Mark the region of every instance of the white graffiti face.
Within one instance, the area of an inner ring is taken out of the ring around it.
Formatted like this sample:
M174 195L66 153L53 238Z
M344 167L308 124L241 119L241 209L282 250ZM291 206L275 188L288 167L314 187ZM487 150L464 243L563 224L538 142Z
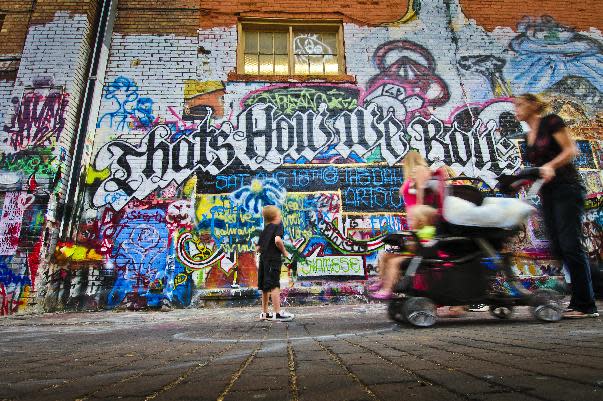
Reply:
M192 223L193 209L191 205L190 201L180 200L172 203L168 206L166 219L169 223L174 224L178 226L187 225Z

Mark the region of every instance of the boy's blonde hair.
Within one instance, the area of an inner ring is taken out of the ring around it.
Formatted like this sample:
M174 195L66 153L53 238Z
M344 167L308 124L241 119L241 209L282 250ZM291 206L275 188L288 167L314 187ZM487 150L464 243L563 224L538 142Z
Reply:
M407 211L407 215L408 219L413 221L412 229L420 229L426 226L435 225L437 218L437 210L431 206L425 205L416 205L411 207Z
M403 171L405 178L410 178L414 179L415 170L417 166L429 167L425 159L419 152L415 150L410 150L406 155L402 161Z
M262 214L264 218L264 224L267 224L272 222L277 219L280 214L280 210L275 206L271 205L267 206L264 206L262 210Z

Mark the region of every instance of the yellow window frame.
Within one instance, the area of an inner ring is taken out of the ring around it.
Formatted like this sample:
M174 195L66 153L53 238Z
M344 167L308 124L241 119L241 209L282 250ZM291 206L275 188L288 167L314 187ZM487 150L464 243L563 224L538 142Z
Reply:
M322 76L327 77L346 74L343 34L343 25L341 21L331 20L318 21L298 20L247 19L238 22L237 30L238 34L237 59L237 73L242 75L259 76L285 77L298 75L309 76ZM249 74L245 72L245 51L246 47L245 43L246 35L248 31L283 32L288 32L288 74ZM293 46L294 40L294 32L301 31L315 33L332 32L336 33L337 55L337 59L338 69L337 74L296 74L294 70L295 68L295 55Z

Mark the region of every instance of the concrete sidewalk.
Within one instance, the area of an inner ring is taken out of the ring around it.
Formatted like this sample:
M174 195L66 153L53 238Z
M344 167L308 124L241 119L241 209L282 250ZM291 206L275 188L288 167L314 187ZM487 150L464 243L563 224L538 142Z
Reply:
M292 323L258 322L258 308L187 309L168 312L109 312L54 314L0 319L0 399L13 400L176 400L443 400L603 400L603 318L545 324L533 320L525 307L520 309L511 321L503 321L490 317L489 312L470 312L463 318L443 319L431 329L419 329L394 324L387 319L384 304L298 307L288 309L297 315Z

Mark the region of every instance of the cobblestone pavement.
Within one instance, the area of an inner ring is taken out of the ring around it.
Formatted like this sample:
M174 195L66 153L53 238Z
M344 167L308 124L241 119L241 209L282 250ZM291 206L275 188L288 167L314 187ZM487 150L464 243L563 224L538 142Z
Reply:
M588 319L547 324L534 321L526 309L520 309L512 320L497 320L485 312L471 312L463 318L443 319L430 329L417 329L388 321L383 304L319 306L289 308L297 317L292 323L259 322L257 308L229 308L176 310L169 312L107 312L51 314L0 319L0 400L95 400L99 399L144 400L440 400L603 400L603 319Z

